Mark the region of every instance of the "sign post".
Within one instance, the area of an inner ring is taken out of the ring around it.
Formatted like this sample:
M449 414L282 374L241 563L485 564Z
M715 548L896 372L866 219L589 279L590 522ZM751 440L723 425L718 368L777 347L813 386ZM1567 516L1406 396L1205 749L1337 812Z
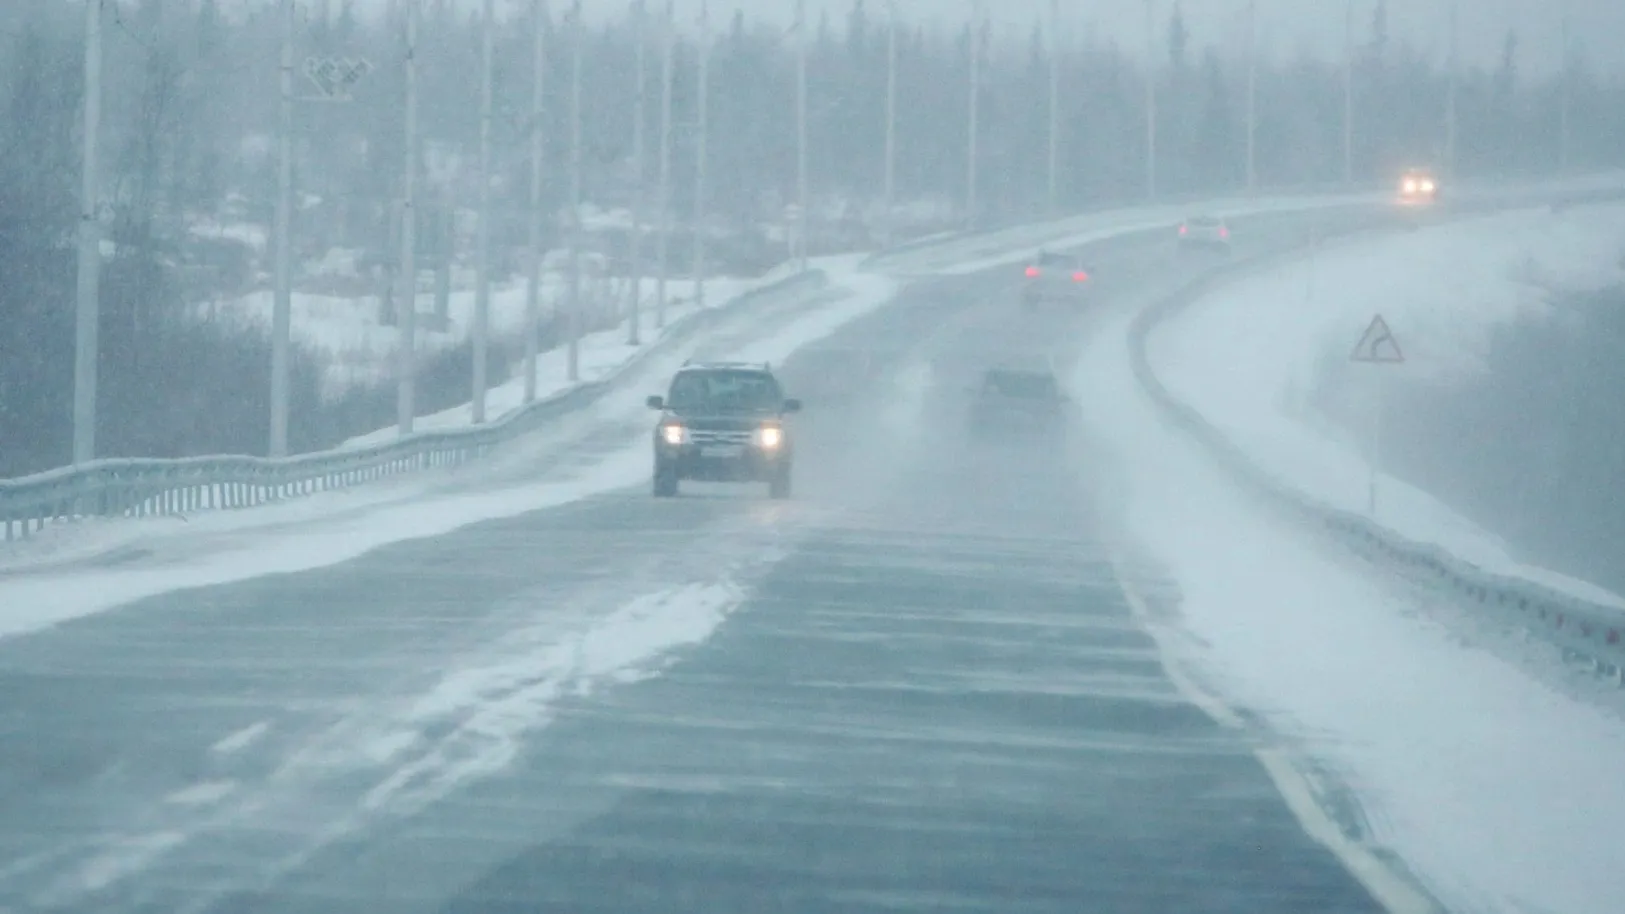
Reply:
M1404 355L1397 341L1382 315L1376 314L1349 357L1352 362L1376 365L1390 365L1404 363ZM1384 378L1377 376L1373 399L1371 437L1368 459L1369 470L1368 483L1368 513L1374 520L1377 512L1377 493L1381 462L1381 436L1385 389Z

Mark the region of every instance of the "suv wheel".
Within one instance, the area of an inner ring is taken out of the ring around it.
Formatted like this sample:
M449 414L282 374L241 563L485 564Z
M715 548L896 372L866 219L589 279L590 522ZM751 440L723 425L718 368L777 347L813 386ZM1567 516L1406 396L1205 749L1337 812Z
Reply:
M787 499L791 493L791 466L787 463L777 468L769 481L769 497L775 499Z
M679 478L675 467L657 466L653 476L652 485L654 497L674 497L678 492Z

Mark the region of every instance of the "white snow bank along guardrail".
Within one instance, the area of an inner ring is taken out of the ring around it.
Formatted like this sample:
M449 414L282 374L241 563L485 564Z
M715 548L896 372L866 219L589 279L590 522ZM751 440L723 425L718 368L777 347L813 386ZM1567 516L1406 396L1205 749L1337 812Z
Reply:
M1103 229L1118 235L1169 228L1199 211L1231 218L1390 204L1396 199L1391 187L1372 187L1350 192L1334 186L1315 186L1264 196L1174 198L1154 204L1109 207L1052 220L991 229L929 236L879 252L864 261L863 269L903 273L972 272L1028 255L1033 248L1045 245L1072 246L1104 238ZM1558 179L1467 182L1451 187L1445 206L1499 204L1512 199L1528 201L1553 197L1562 202L1582 202L1597 194L1618 194L1625 185L1625 172L1609 172Z
M0 521L7 541L27 536L50 523L85 517L175 515L210 509L249 507L312 493L347 487L402 473L460 464L483 457L501 444L534 430L541 422L590 403L610 389L626 371L698 335L718 321L753 305L817 294L828 286L828 276L819 269L787 277L712 308L691 312L672 324L660 340L638 351L615 372L532 403L481 426L419 432L370 446L342 448L277 459L232 455L171 459L106 459L0 482Z
M1368 557L1449 590L1564 649L1587 659L1625 685L1625 607L1598 597L1590 597L1559 586L1485 568L1434 543L1420 541L1389 528L1360 513L1335 506L1288 483L1264 467L1192 404L1175 395L1154 372L1148 350L1149 333L1159 324L1175 316L1228 280L1276 269L1280 253L1241 261L1214 273L1146 309L1135 320L1129 337L1137 381L1165 414L1209 450L1244 483L1290 511L1327 530ZM1346 221L1326 234L1345 234L1382 227L1384 216Z

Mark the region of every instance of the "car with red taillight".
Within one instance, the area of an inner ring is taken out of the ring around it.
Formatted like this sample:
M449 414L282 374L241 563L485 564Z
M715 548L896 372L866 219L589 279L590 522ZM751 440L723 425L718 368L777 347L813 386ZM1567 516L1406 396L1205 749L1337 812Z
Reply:
M1231 230L1222 218L1210 215L1196 215L1185 220L1178 228L1178 239L1181 249L1207 249L1229 251L1231 244Z
M1090 292L1092 275L1080 258L1074 255L1045 251L1041 251L1025 268L1022 295L1025 305L1033 306L1052 301L1074 304L1082 302Z

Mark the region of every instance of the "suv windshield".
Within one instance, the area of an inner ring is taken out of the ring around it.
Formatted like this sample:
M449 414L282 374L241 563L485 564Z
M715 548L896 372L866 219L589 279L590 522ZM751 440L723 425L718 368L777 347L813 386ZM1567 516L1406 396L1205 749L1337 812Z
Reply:
M983 388L985 394L1036 399L1052 399L1056 397L1056 385L1052 376L1026 372L992 371L985 374Z
M767 410L778 409L783 403L782 392L775 378L767 372L746 370L703 370L680 372L674 377L666 403L672 409Z

